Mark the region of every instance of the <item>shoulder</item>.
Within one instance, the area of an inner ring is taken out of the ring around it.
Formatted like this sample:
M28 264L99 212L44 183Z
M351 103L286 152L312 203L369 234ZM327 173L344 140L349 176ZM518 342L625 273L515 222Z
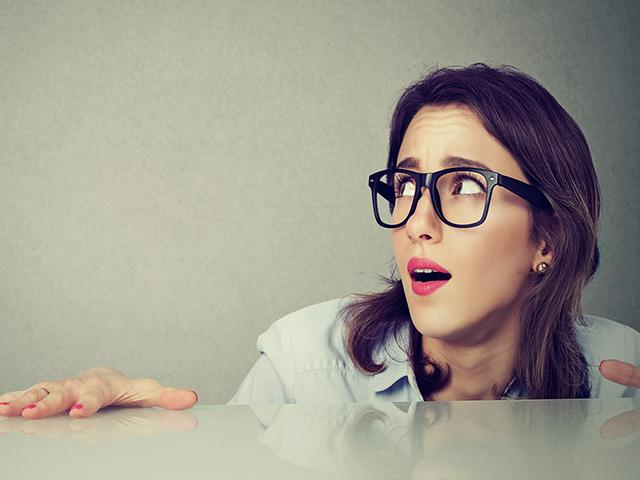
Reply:
M604 317L584 314L583 317L584 321L577 324L577 330L578 336L582 343L583 349L587 363L591 366L598 366L601 360L613 358L636 364L640 363L640 332L629 326Z
M269 328L258 337L256 346L259 352L267 353L271 357L286 356L292 367L296 372L325 367L335 364L345 363L345 358L342 337L344 331L342 319L338 318L339 311L349 301L349 297L340 297L305 307L288 314L273 322Z
M257 349L269 359L287 395L293 402L350 402L368 398L372 377L361 372L355 368L344 347L343 338L345 330L344 319L339 314L342 307L351 302L352 298L347 296L312 305L293 312L275 321L257 340Z

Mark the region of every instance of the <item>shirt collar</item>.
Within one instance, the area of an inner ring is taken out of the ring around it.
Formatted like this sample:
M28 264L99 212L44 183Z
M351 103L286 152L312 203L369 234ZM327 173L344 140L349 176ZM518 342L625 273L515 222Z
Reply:
M376 352L376 363L383 363L387 366L382 372L373 375L372 386L377 393L387 389L401 379L408 376L411 367L409 362L407 353L403 349L409 350L409 327L408 322L402 325L396 335L392 334L387 337L383 347L379 348Z

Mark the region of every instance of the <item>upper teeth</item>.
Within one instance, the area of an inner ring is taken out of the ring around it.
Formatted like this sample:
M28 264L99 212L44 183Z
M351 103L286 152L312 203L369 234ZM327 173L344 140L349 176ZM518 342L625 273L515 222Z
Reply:
M415 272L413 273L431 273L436 272L436 270L426 269L417 269L413 271Z

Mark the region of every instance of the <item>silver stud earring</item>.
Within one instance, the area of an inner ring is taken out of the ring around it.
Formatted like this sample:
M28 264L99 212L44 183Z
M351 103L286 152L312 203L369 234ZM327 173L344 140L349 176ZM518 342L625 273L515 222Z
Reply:
M549 265L545 262L541 262L537 264L535 268L535 271L540 274L544 273L547 269Z

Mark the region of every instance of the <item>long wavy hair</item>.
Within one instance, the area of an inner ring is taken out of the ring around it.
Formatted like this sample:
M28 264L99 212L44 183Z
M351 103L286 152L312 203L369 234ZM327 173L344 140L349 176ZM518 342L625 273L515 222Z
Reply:
M402 93L392 114L387 168L395 167L403 136L413 116L424 106L463 106L474 112L486 130L506 148L517 162L529 182L540 189L550 201L553 210L541 210L530 204L532 224L531 240L535 245L542 239L553 253L552 263L543 275L532 273L519 312L521 335L513 378L524 398L589 398L591 391L587 364L576 335L576 323L584 323L580 302L583 289L596 273L599 263L597 237L600 219L600 188L586 139L577 124L549 92L531 77L508 65L493 67L480 62L464 67L447 67L433 70ZM346 304L338 314L345 322L344 341L346 350L357 369L368 374L376 374L387 368L385 363L376 363L373 353L393 335L398 342L398 332L409 323L409 344L400 346L406 353L424 399L443 388L450 382L450 366L439 364L423 353L421 334L412 323L401 280L393 277L397 267L392 259L391 277L382 277L387 286L382 292L354 294L354 301Z

